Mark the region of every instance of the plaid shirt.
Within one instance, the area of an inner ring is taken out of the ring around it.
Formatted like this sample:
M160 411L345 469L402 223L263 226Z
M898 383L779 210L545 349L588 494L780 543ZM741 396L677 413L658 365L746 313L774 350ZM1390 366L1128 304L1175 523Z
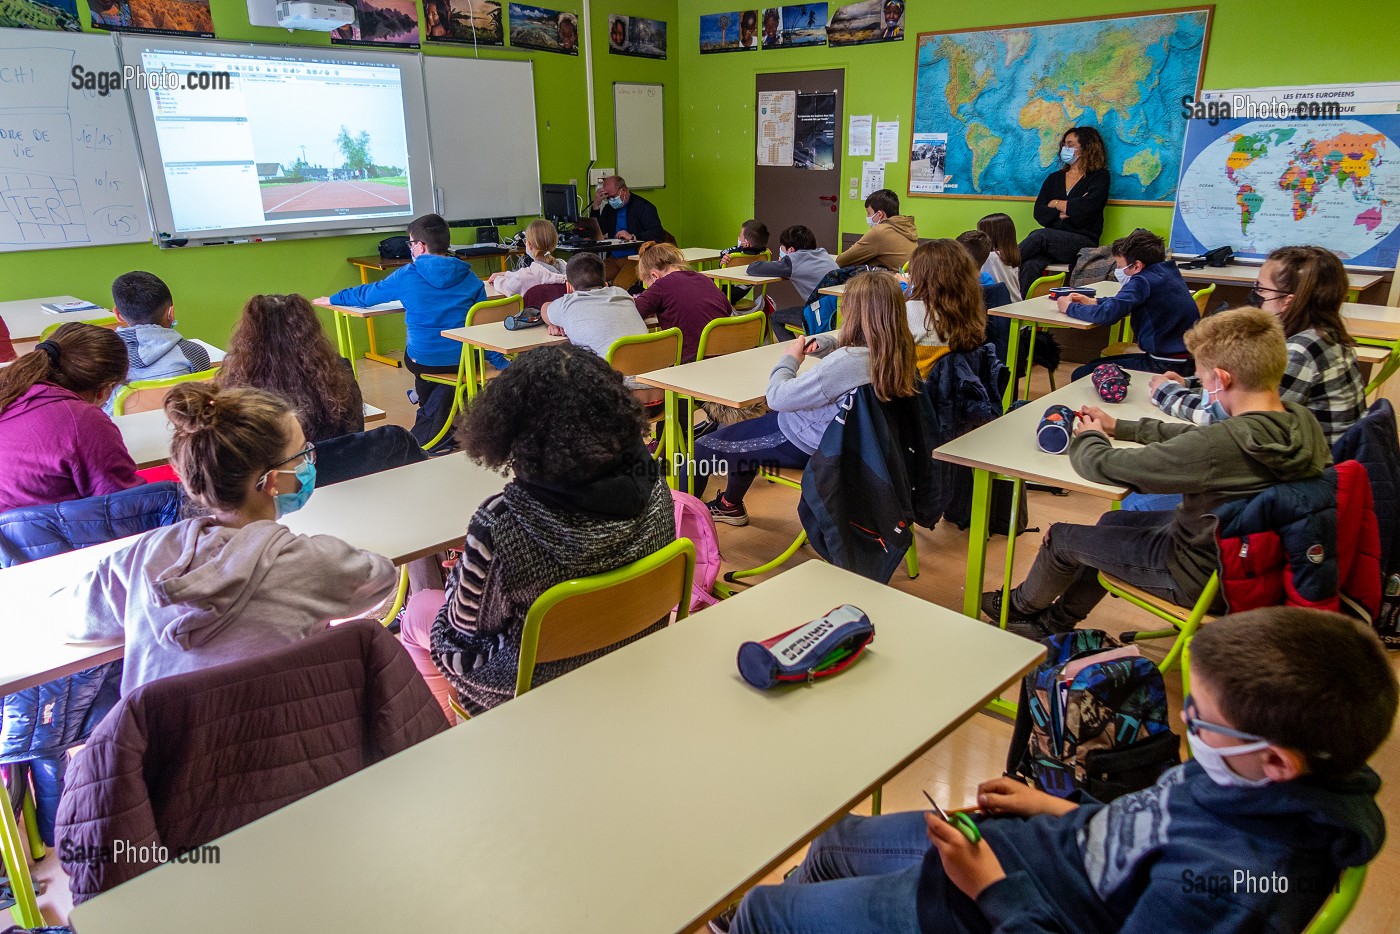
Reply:
M1307 329L1287 339L1288 364L1280 385L1280 396L1283 401L1293 401L1309 409L1317 417L1330 446L1366 412L1365 389L1358 367L1354 349L1348 345L1327 343L1314 329ZM1152 394L1152 402L1165 413L1189 420L1198 425L1210 425L1212 418L1203 401L1199 381L1192 377L1185 386L1172 382L1163 382Z

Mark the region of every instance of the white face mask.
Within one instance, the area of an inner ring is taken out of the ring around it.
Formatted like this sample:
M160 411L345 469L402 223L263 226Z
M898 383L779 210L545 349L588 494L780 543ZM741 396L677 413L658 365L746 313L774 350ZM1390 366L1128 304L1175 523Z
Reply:
M875 214L867 215L867 222L869 227L872 228L876 227L880 222L880 221Z
M1126 283L1131 276L1129 275L1124 267L1115 267L1113 273L1117 281L1121 284Z
M1066 166L1071 165L1077 160L1078 150L1068 146L1062 146L1060 153L1060 159Z
M1233 787L1256 788L1270 784L1272 780L1266 777L1255 780L1246 779L1231 769L1226 760L1231 757L1247 754L1265 749L1270 745L1265 739L1241 745L1219 748L1208 745L1198 736L1188 732L1188 744L1193 757L1216 784L1223 787Z

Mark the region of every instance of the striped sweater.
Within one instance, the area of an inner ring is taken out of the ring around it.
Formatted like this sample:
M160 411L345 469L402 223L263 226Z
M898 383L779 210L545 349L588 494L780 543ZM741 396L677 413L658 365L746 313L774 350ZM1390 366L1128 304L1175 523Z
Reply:
M470 521L462 555L446 582L447 599L431 630L431 657L469 712L475 715L514 697L522 631L528 609L544 591L565 580L602 573L652 554L675 539L674 509L668 488L659 479L653 486L644 512L632 519L601 519L550 507L513 480L502 493L485 501ZM536 666L533 683L539 685L604 654L607 650ZM660 620L642 636L665 624Z
M1327 343L1316 330L1308 329L1287 338L1288 362L1280 387L1280 396L1283 402L1295 402L1307 408L1317 417L1330 446L1366 413L1365 388L1357 363L1355 351L1350 345ZM1198 381L1192 378L1186 386L1170 381L1162 383L1152 393L1152 402L1164 412L1203 425L1211 424L1211 415L1204 405Z

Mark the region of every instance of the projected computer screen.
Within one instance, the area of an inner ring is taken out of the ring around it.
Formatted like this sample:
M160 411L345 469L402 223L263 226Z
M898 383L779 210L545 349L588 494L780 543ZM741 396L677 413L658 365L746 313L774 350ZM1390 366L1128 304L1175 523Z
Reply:
M421 76L416 59L314 50L203 43L189 45L123 36L123 63L137 66L147 86L131 90L159 237L205 239L298 232L340 233L350 229L401 227L413 216L433 210Z

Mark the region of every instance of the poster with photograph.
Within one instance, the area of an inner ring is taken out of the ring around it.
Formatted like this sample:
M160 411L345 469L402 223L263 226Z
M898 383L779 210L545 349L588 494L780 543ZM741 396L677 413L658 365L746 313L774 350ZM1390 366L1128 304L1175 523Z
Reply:
M825 26L828 14L828 3L808 3L766 8L763 13L761 42L763 49L823 46L827 43Z
M946 182L946 160L948 137L947 133L915 133L912 140L909 175L909 193L943 193L945 189L955 187Z
M0 27L81 32L81 26L78 16L76 0L0 0Z
M700 17L700 50L702 54L741 51L751 51L759 49L759 14L757 9L705 15Z
M863 0L838 7L832 15L826 29L828 45L842 46L902 40L904 36L905 14L905 0Z
M496 0L425 0L423 4L427 30L427 40L435 42L457 42L481 46L504 46L504 16L501 3Z
M353 24L331 31L331 44L387 46L409 48L419 48L420 36L417 4L412 0L346 0L356 11L356 19Z
M836 93L822 93L798 94L797 99L793 164L797 168L826 171L835 170L836 106Z
M578 20L576 14L512 2L509 6L510 34L510 46L578 56Z
M209 0L88 0L92 26L99 29L145 33L213 38L214 32ZM3 0L7 8L13 0Z
M667 24L663 21L613 14L609 18L609 53L613 54L658 59L667 59Z

